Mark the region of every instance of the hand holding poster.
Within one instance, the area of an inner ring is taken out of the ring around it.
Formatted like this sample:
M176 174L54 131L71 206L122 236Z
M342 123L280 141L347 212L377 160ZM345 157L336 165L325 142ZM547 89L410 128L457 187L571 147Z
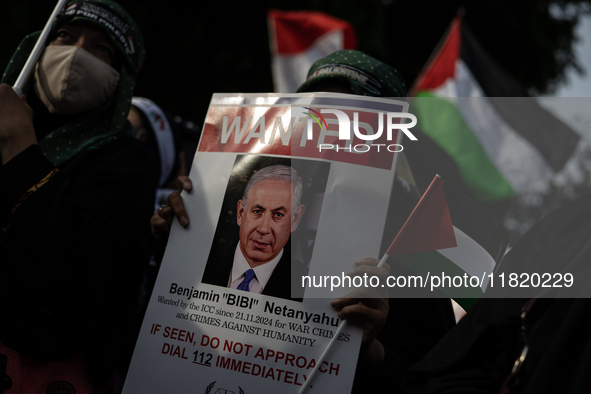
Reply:
M266 95L229 95L215 94L212 100L198 151L190 174L195 190L182 196L192 224L186 231L175 224L144 321L124 389L125 393L145 392L256 393L298 392L341 321L328 300L346 295L350 290L342 287L333 291L321 286L303 285L304 276L315 277L350 271L356 259L379 254L396 162L396 146L401 134L386 114L406 111L406 103L391 100L332 94ZM350 392L355 371L362 330L352 324L339 335L338 344L322 364L310 392ZM340 132L351 131L353 125L354 137L346 141L339 140ZM342 116L354 120L343 129ZM359 139L359 129L374 140Z

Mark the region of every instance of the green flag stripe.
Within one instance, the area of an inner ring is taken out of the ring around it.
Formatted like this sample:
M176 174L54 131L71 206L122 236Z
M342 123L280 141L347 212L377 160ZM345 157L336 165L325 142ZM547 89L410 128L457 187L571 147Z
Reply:
M513 130L526 140L539 151L541 155L554 171L559 171L572 155L577 145L579 137L573 130L541 106L534 97L529 97L526 91L510 75L505 72L483 48L465 24L461 25L461 58L497 112Z
M453 103L439 98L428 92L423 91L419 93L413 102L411 112L415 114L419 120L418 125L425 134L440 146L454 159L467 183L472 189L476 198L484 202L494 201L516 195L507 181L501 174L485 152L480 143Z

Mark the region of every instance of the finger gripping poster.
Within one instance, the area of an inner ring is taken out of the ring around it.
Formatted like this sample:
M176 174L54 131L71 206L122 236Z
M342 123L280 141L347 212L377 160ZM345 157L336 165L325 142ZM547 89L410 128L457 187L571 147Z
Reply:
M190 174L194 190L181 194L192 224L184 229L175 221L140 333L123 393L298 393L341 322L329 301L347 294L351 289L327 289L303 278L348 273L358 258L377 257L382 239L397 157L396 143L400 141L399 130L390 126L386 114L407 111L406 102L337 94L215 94L212 99ZM351 392L362 333L362 328L351 324L337 337L337 344L321 365L308 393ZM372 140L361 138L365 135L374 136Z

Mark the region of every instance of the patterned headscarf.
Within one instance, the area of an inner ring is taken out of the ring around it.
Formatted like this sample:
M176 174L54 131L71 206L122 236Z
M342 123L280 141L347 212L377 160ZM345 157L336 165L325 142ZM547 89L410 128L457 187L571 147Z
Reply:
M307 92L313 89L313 86L321 82L339 80L348 83L354 94L377 97L405 97L407 90L401 75L396 69L359 51L353 50L341 50L319 60L313 64L308 73L307 80L298 88L297 93Z
M78 153L91 147L99 147L114 138L124 127L130 108L137 74L145 58L144 41L138 26L122 7L110 0L71 0L65 9L57 17L52 29L51 38L60 26L78 21L83 21L95 24L105 30L122 60L117 70L121 76L116 94L105 104L86 113L71 118L72 120L47 134L39 143L44 155L57 166L62 166ZM3 75L2 82L13 85L25 63L41 32L37 32L26 36L17 49ZM23 90L27 97L34 93L32 88L33 84L31 78Z

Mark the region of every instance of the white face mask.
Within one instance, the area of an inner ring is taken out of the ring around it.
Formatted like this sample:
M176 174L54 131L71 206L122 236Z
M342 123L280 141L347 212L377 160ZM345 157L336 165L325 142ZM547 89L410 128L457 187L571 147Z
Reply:
M107 102L115 93L119 80L119 73L113 68L80 47L74 46L50 45L45 48L35 70L35 92L51 113L55 113L67 115L83 113L98 107Z

